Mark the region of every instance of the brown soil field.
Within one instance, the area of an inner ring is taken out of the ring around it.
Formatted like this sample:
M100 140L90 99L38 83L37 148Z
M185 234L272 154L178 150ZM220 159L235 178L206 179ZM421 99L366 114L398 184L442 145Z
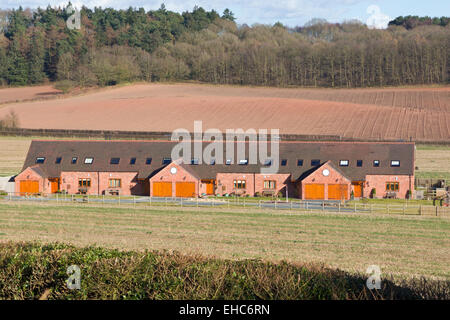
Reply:
M203 120L203 130L210 128L229 129L280 129L281 133L291 134L336 135L349 138L376 139L398 139L422 141L450 141L450 87L422 88L343 89L265 88L187 84L138 84L53 100L15 103L10 105L4 105L0 110L0 119L12 109L18 114L21 128L122 130L141 131L171 131L177 128L193 129L193 121Z
M16 102L34 100L46 99L53 98L62 93L50 85L44 86L23 87L11 88L0 88L0 104Z

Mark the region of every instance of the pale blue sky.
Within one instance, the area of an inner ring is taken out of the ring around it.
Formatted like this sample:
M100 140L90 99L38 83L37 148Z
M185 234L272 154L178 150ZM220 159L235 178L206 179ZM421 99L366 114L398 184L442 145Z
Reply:
M238 23L245 23L250 24L257 23L272 24L278 21L290 26L302 25L312 18L324 18L331 22L339 22L351 19L357 19L365 23L372 16L371 22L381 28L389 18L394 18L400 15L439 16L450 16L450 0L329 0L219 0L72 0L73 4L79 6L83 4L91 8L95 6L110 7L121 9L132 7L143 7L148 10L159 8L161 3L165 3L167 9L180 12L191 9L196 5L201 6L208 10L215 9L221 13L226 8L231 9L235 14ZM35 8L39 6L45 7L49 4L53 6L66 4L67 0L0 0L0 8L15 8L19 6ZM368 8L374 5L380 9L373 8L368 12Z

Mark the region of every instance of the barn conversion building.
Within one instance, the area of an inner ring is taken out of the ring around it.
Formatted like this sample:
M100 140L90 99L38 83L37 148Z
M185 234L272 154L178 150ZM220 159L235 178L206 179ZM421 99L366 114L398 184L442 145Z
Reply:
M272 174L261 173L261 168L267 164L251 164L245 159L225 159L221 162L213 160L208 163L201 163L193 157L190 163L185 163L180 159L171 159L171 151L177 142L165 141L32 141L22 172L15 177L17 193L53 193L61 191L71 194L120 195L137 195L171 197L196 197L206 195L275 195L280 194L305 199L342 200L352 196L356 198L372 196L405 198L414 188L414 162L415 148L414 143L336 142L279 142L279 170ZM248 153L248 142L245 147Z

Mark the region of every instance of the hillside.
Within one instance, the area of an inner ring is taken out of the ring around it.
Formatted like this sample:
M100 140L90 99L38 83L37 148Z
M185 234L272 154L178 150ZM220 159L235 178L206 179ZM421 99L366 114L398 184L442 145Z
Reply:
M67 98L33 102L23 102L3 105L0 109L0 119L8 115L13 109L22 128L123 130L138 131L171 131L178 128L193 130L194 120L203 120L203 129L216 128L223 130L229 128L280 129L281 133L294 134L337 135L348 138L429 141L450 141L450 87L433 88L365 89L293 89L221 86L188 84L141 84L116 88Z

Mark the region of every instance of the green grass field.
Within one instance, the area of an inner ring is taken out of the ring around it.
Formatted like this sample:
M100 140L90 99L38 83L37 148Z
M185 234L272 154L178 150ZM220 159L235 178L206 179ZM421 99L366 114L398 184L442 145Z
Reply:
M450 280L450 251L450 219L442 217L406 216L392 216L376 214L349 214L286 212L271 210L220 209L204 208L145 208L104 207L92 204L74 205L65 205L1 202L0 207L0 241L42 241L46 243L58 241L79 246L94 245L110 248L137 250L169 250L191 255L200 255L239 260L250 258L276 262L282 260L298 263L317 263L351 272L364 273L369 265L379 265L383 273L401 278L424 277Z

